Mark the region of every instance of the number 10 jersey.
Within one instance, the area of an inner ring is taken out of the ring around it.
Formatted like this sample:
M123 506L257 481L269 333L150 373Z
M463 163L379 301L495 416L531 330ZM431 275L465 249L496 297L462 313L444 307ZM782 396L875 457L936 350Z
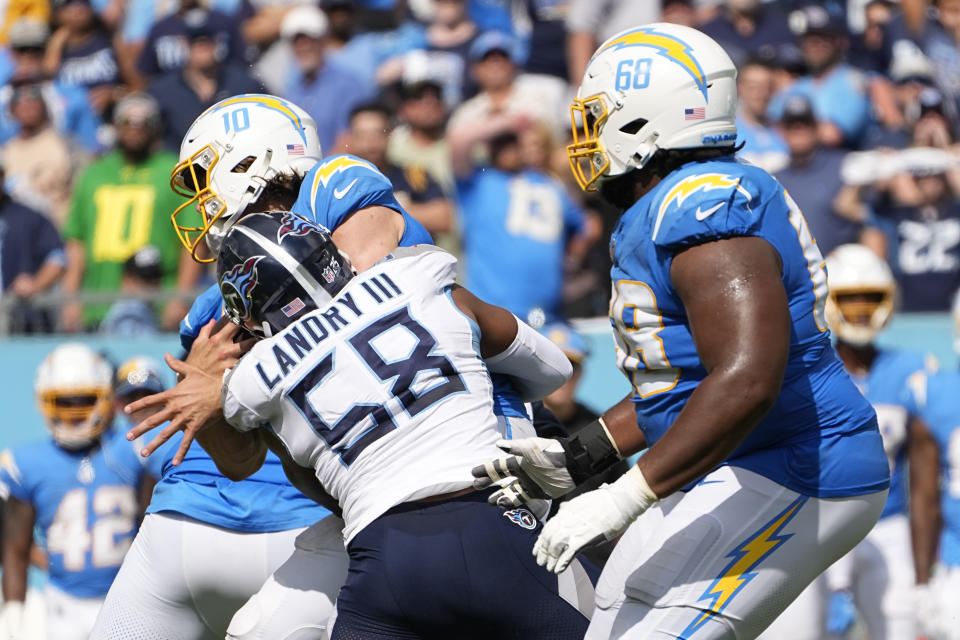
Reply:
M471 468L501 454L494 444L500 436L494 416L491 381L479 353L479 329L456 307L450 295L456 272L456 260L444 251L428 246L396 250L390 257L353 278L330 305L305 316L274 337L258 342L227 376L224 383L224 412L231 424L244 431L260 427L272 429L298 464L314 469L319 482L342 505L346 540L396 504L464 489L472 484Z

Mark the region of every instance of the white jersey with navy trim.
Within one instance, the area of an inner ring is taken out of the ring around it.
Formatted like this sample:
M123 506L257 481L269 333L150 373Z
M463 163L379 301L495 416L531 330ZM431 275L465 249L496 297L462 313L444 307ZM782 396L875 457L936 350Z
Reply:
M490 378L479 354L479 329L456 307L449 294L456 272L456 259L442 250L426 246L399 250L380 263L353 278L332 303L300 319L274 337L259 342L224 379L224 415L237 429L273 428L296 462L315 469L318 480L342 506L347 541L386 510L400 503L463 489L472 485L471 468L501 454L494 444L500 437L493 409Z

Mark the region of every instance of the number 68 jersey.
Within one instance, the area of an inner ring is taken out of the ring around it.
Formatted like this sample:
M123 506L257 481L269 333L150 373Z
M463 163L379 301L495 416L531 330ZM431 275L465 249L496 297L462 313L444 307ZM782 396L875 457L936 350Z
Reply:
M830 343L824 312L827 290L827 276L824 261L801 212L782 186L765 171L732 158L690 163L674 171L623 214L611 238L612 276L611 322L614 329L618 365L632 384L638 422L651 446L670 427L701 380L707 375L696 351L685 309L669 277L673 257L688 247L738 235L764 238L779 254L792 323L789 359L777 403L726 461L751 470L804 495L833 498L879 491L888 485L889 474L874 412L845 372Z
M354 277L330 304L300 319L272 338L259 341L224 378L224 415L233 426L244 431L260 427L273 430L299 465L314 469L317 479L342 507L347 541L381 514L399 503L464 489L472 484L471 468L501 454L494 444L500 437L493 411L491 381L479 353L479 330L455 305L450 295L456 272L456 258L435 247L400 248L386 259Z

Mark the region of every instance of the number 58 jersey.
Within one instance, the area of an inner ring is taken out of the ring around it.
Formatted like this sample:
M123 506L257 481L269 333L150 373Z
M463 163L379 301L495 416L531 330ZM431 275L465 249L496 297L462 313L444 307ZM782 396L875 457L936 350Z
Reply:
M501 454L494 444L500 437L493 411L491 381L479 353L479 331L475 324L456 307L450 295L456 272L456 258L435 247L400 248L387 258L353 278L330 304L300 319L275 336L258 342L224 378L224 415L237 429L272 428L297 463L315 470L317 479L342 507L347 541L381 514L399 503L464 489L472 484L471 468Z
M792 322L790 352L779 399L727 461L769 478L803 495L835 497L875 492L888 486L889 473L874 412L844 370L831 345L824 315L828 278L824 262L799 208L776 180L765 171L730 157L685 165L670 174L623 214L611 238L612 274L611 322L614 328L618 365L632 384L638 422L650 445L656 442L672 424L701 380L707 375L696 350L685 308L670 279L673 256L692 246L735 236L762 237L778 252L782 265L782 278Z

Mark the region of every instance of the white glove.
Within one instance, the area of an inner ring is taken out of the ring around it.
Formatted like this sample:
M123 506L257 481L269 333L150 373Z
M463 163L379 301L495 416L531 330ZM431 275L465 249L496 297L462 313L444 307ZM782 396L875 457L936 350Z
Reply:
M924 636L934 638L940 637L944 631L941 627L942 615L935 590L928 584L914 584L914 611L918 632Z
M639 467L635 466L613 484L605 484L596 490L588 492L561 505L557 514L547 522L533 548L538 564L555 573L563 572L576 554L584 547L613 539L625 530L629 524L659 499L650 489Z
M9 601L3 604L2 612L0 612L0 636L6 640L20 640L26 637L23 631L23 611L24 603L20 601Z
M560 497L574 489L576 484L566 467L566 451L559 440L536 437L513 440L501 440L496 443L498 447L512 455L496 459L473 469L474 487L479 490L485 489L498 481L506 479L512 480L488 498L490 504L506 508L519 507L535 499L547 499Z

